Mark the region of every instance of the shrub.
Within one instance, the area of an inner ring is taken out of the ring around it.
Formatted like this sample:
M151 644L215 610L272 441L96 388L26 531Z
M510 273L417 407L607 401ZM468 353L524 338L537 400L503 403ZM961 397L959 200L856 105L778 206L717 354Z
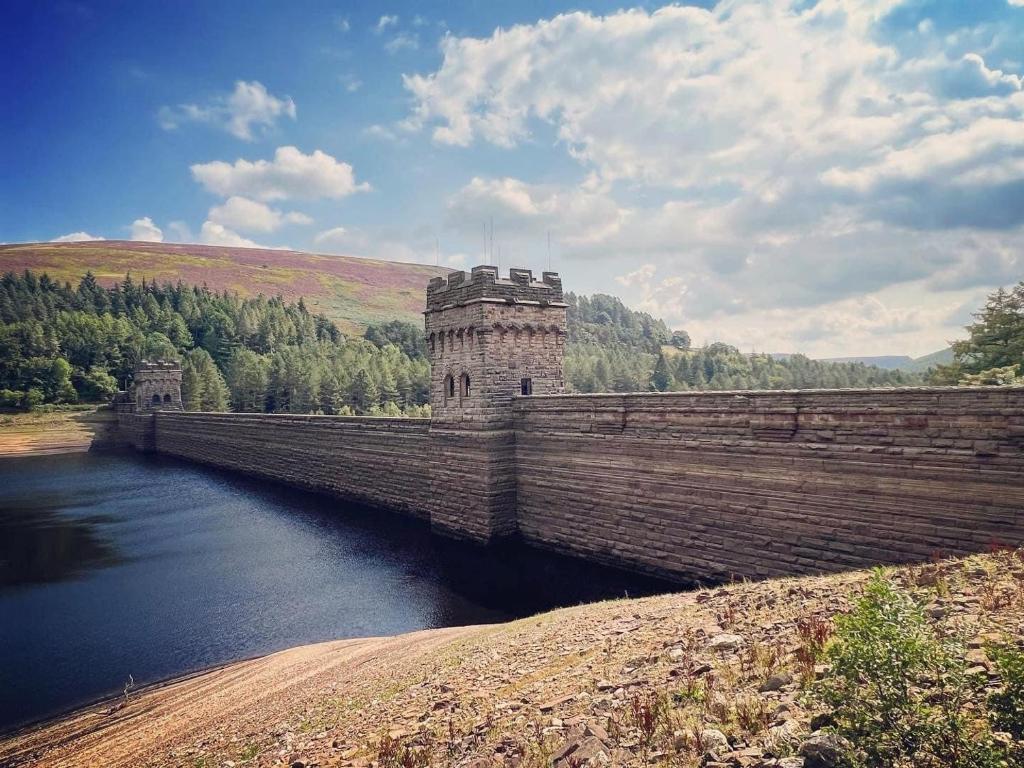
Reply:
M31 410L37 409L44 401L44 394L39 388L30 388L25 394L23 401L23 405L26 409Z
M992 713L993 725L999 730L1007 732L1017 739L1024 739L1024 652L1016 648L1007 646L989 649L989 655L994 661L999 673L1002 689L991 694L987 700Z
M5 389L0 389L0 407L9 408L17 408L21 406L24 398L24 393L20 391Z
M852 764L872 768L903 766L922 768L986 768L1004 765L1005 749L999 746L978 710L983 680L967 674L964 649L950 640L938 638L918 606L879 572L869 582L862 597L848 615L838 617L832 642L825 652L832 672L816 686L815 694L831 708L836 730L853 744Z

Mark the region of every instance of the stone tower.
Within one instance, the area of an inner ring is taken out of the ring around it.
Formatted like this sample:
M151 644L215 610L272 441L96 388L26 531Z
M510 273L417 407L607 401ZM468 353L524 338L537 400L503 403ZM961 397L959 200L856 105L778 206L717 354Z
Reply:
M432 420L440 423L472 429L494 428L510 423L512 398L521 395L560 394L564 389L563 360L567 310L558 273L544 272L541 281L534 281L531 270L511 269L509 279L501 279L495 266L477 266L470 273L456 272L446 279L434 278L428 286L425 326L431 369L431 392Z
M508 279L501 279L495 266L478 266L468 276L464 271L430 281L424 323L431 366L431 450L433 465L430 475L431 527L452 536L484 542L516 533L516 493L515 434L512 428L512 399L517 396L561 393L564 389L563 358L566 329L566 311L560 279L556 273L544 273L541 282L534 281L530 270L512 269Z
M167 360L149 361L142 360L135 369L131 393L131 398L135 411L140 413L161 410L182 410L181 391L182 371L180 362Z

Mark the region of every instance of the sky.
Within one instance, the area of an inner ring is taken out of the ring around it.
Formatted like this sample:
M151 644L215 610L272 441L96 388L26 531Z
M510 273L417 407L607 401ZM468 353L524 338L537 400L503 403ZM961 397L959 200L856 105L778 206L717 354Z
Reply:
M268 246L469 268L479 262L559 271L568 290L610 293L691 333L696 342L725 341L745 351L803 352L813 356L927 354L957 337L989 291L1024 279L1024 0L723 0L695 5L540 2L204 2L3 0L0 30L0 242L103 238Z

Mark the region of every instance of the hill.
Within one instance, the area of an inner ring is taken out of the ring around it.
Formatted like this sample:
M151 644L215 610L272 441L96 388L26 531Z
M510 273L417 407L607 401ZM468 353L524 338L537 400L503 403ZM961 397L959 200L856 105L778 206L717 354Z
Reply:
M861 363L867 365L871 365L888 370L900 369L905 370L911 370L908 368L914 361L910 356L902 355L889 355L885 356L862 356L844 357L824 358L820 360L824 362L847 363Z
M909 367L903 370L922 373L935 366L942 365L948 365L953 362L954 357L952 348L949 347L918 358L914 359Z
M236 292L245 297L282 295L287 302L303 298L313 312L324 314L346 332L361 331L366 325L398 319L420 324L426 284L433 277L446 275L450 270L439 267L341 256L321 255L295 251L198 245L120 241L96 241L71 243L43 243L0 245L0 272L31 270L74 285L90 270L101 285L110 286L122 280L129 271L136 281L177 282Z
M1007 731L1019 729L1024 686L1024 655L1013 650L1020 641L1024 552L1018 551L888 570L882 583L863 572L737 584L692 592L576 606L506 624L429 630L387 638L360 638L300 647L161 684L0 739L0 764L11 766L372 766L391 768L445 765L479 768L679 765L816 768L844 765L848 747L862 755L888 733L870 729L878 719L911 744L930 737L907 759L860 765L1020 766L1017 751L1000 759L985 716ZM949 753L984 741L992 745L990 762L948 760ZM886 683L884 698L867 698L877 683ZM853 745L829 730L845 732ZM948 639L964 637L966 647Z

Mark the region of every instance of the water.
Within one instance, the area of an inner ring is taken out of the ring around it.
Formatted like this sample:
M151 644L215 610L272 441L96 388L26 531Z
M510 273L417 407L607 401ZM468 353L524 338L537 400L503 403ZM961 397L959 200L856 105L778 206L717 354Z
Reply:
M511 544L494 550L455 544L433 537L425 523L164 458L90 453L0 460L0 732L120 691L129 674L141 685L206 667L306 643L349 637L386 635L424 628L499 621L587 599L654 592L664 585Z

